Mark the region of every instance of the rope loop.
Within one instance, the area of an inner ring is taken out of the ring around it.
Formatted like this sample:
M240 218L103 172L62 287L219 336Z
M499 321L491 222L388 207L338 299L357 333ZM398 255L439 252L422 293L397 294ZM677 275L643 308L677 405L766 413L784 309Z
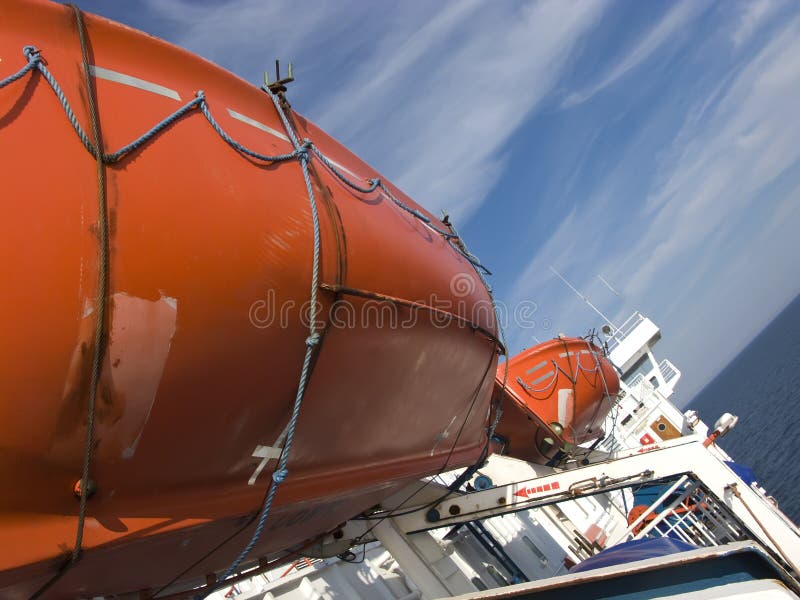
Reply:
M227 134L212 115L203 89L196 90L194 99L164 119L132 142L112 153L105 153L101 156L106 164L113 164L144 145L161 132L197 107L220 137L237 152L264 162L280 162L296 158L303 165L308 165L314 155L343 183L353 190L362 193L371 193L378 188L397 206L422 222L449 242L452 248L470 262L480 274L491 274L467 249L454 227L447 221L450 231L438 228L428 216L398 199L379 178L366 179L367 187L352 180L343 173L340 167L321 152L310 139L305 138L300 142L274 96L268 88L263 88L275 104L294 149L291 153L273 156L263 155L242 145ZM45 65L39 49L32 45L25 45L22 50L29 63L18 72L0 81L0 88L17 80L34 68L40 71L60 101L63 109L74 130L88 151L94 156L97 151L78 121L61 87Z
M315 150L313 142L309 138L304 138L301 144L296 148L295 153L299 160L307 164L310 160L311 156L310 152Z
M40 62L39 51L33 46L27 46L23 49L28 62L18 71L0 80L0 89L20 79L29 72L40 67Z
M41 54L40 50L36 47L32 45L28 45L23 48L23 53L27 59L30 64L36 64L41 62Z

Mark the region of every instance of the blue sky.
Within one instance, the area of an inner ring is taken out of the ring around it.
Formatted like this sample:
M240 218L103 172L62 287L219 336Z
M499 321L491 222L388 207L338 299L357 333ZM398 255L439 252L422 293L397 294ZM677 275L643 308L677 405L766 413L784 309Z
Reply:
M513 352L561 332L580 335L603 322L550 272L552 264L618 324L638 308L662 327L663 339L657 351L684 370L676 400L684 405L800 291L800 8L791 0L644 2L627 1L465 2L270 1L191 2L184 0L149 0L137 3L83 2L80 6L184 46L257 84L276 58L294 61L296 81L289 92L294 107L338 138L431 211L449 210L471 248L495 273L490 279L498 298L508 304L531 299L537 306L534 328L507 330ZM597 275L612 283L619 296L611 292Z

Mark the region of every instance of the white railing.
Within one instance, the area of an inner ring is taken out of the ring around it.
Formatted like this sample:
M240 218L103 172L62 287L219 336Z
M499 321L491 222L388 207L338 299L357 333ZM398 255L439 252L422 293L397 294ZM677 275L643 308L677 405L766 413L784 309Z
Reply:
M645 318L639 311L635 311L619 328L615 327L612 337L608 342L608 350L611 351L635 329L638 324L642 322Z
M685 542L701 546L715 546L748 538L741 525L728 509L705 490L700 482L684 475L629 526L627 533L635 539L646 537L676 537ZM659 511L673 492L671 503Z
M666 383L668 383L673 379L680 376L681 374L680 370L672 363L667 359L663 359L659 364L659 369Z

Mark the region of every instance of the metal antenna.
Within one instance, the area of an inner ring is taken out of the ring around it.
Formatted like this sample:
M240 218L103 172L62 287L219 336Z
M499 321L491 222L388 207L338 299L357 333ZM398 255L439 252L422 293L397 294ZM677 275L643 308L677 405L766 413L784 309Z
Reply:
M605 285L612 293L618 297L621 297L621 294L600 274L596 275Z
M614 333L618 331L617 326L596 307L588 298L578 290L551 265L549 269L580 298L598 315L609 325Z

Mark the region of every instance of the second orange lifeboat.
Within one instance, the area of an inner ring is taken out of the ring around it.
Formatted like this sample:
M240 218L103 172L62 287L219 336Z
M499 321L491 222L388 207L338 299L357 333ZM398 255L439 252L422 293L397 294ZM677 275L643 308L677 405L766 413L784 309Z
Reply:
M559 337L528 349L510 359L507 366L500 364L496 374L494 400L501 403L503 413L495 432L496 439L503 447L502 452L514 457L541 464L551 463L571 451L577 446L597 439L605 435L601 427L619 393L620 385L618 376L612 364L597 345L582 338Z

